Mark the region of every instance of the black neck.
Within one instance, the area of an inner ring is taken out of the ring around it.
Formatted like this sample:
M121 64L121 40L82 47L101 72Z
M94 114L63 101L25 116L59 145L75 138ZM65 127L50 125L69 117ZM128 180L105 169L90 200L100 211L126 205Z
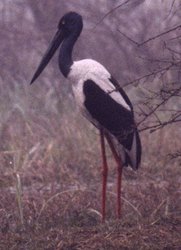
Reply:
M73 47L79 35L78 33L72 33L72 34L65 38L61 46L59 56L59 66L60 70L64 76L65 77L67 77L70 71L70 68L73 63L72 56Z

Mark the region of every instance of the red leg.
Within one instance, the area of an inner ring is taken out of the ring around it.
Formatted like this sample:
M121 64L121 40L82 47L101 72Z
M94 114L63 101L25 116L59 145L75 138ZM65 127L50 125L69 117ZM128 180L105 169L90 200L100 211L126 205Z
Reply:
M106 153L105 146L104 133L103 129L100 129L100 138L101 146L102 160L103 164L102 179L103 177L102 182L102 219L103 223L105 220L105 216L106 212L105 214L106 200L106 193L107 179L107 175L108 169L107 164Z
M118 171L117 180L117 215L118 219L120 218L121 214L121 189L122 173L122 165L120 161L120 165L119 163L117 170Z
M117 164L117 173L118 171L117 176L117 217L120 218L121 212L121 189L122 173L122 163L121 159L116 151L116 150L112 141L111 137L107 134L106 133L106 138L107 140L114 157Z

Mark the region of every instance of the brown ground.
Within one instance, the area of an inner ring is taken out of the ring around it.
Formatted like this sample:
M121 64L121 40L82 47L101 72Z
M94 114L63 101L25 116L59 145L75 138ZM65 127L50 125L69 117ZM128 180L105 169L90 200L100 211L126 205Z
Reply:
M107 219L105 223L101 223L100 211L101 205L100 199L101 195L101 164L99 156L98 139L95 130L88 132L92 135L88 141L91 145L85 145L84 140L86 133L82 132L81 141L78 134L76 139L59 141L55 137L47 138L45 131L39 125L37 120L36 124L28 122L25 127L17 128L17 123L10 122L8 127L6 123L3 133L6 139L1 138L0 195L0 249L5 250L15 249L20 250L59 249L64 250L127 249L181 249L181 239L180 234L181 230L180 171L181 163L180 158L167 155L180 147L180 142L174 129L152 134L142 134L142 142L144 146L141 170L134 172L128 168L124 169L123 180L122 218L119 220L115 219L115 206L116 202L115 185L116 176L115 165L109 152L109 162L111 167L109 174L107 200ZM17 198L19 198L19 204L22 209L22 217L21 219ZM31 142L33 146L28 152L27 148ZM172 144L168 142L171 137L175 138ZM7 148L11 144L8 151L4 149L5 143ZM18 190L19 179L20 177L21 185ZM24 220L24 227L20 224Z

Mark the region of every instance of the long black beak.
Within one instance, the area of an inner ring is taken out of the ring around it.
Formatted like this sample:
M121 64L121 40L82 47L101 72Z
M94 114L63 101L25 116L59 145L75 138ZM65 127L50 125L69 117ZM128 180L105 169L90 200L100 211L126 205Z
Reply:
M64 38L61 30L58 30L55 35L47 50L40 63L30 83L31 84L35 81L47 65L62 42Z

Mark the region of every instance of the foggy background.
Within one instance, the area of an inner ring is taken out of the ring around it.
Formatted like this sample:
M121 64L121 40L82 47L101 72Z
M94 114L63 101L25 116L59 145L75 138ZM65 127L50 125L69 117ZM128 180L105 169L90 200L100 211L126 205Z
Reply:
M101 185L101 164L98 131L78 113L69 83L61 74L58 67L58 52L54 57L38 79L30 86L31 79L43 55L56 31L59 20L66 12L75 11L82 15L84 24L83 31L74 48L73 59L78 60L86 58L91 58L103 64L117 80L127 93L133 104L135 112L135 119L139 129L143 148L143 155L140 170L136 173L126 168L123 177L123 197L131 203L132 207L125 202L124 217L130 221L130 216L134 214L132 221L138 220L141 224L147 216L149 220L148 225L155 225L155 221L161 220L158 215L163 216L173 215L175 220L178 218L180 201L181 130L181 0L127 0L123 1L111 0L93 0L89 1L75 0L55 0L0 0L0 7L0 118L0 179L2 211L6 211L4 218L8 226L10 215L12 222L8 232L12 232L17 227L19 219L18 214L21 214L21 224L23 216L21 206L25 212L24 217L27 225L34 225L35 219L39 218L39 228L58 223L59 219L67 225L74 222L73 211L84 211L91 205L97 211L100 205L99 201ZM112 201L112 187L115 182L115 164L109 151L110 169L109 186L110 190L109 199ZM20 180L23 190L22 199L18 209L13 209L11 205L15 203L14 194L20 192L16 189ZM57 196L56 202L44 208L44 199L50 199L59 192L70 189L67 195ZM168 234L168 243L178 239L172 228L163 224L164 229L172 230ZM112 214L112 202L108 206L108 215ZM146 233L145 227L140 224L138 229L132 231L142 230ZM73 196L72 191L80 190L79 196ZM87 210L83 214L83 218L87 218ZM61 201L58 207L58 197ZM6 238L13 241L13 237ZM32 249L41 249L34 246ZM166 246L164 242L160 247ZM153 232L149 232L148 238ZM163 238L160 232L160 240ZM153 245L150 249L156 249ZM44 227L49 230L48 226Z
M1 15L1 47L1 77L0 81L1 95L0 106L1 104L1 123L6 122L11 111L17 107L25 113L30 111L37 112L41 115L45 112L72 112L65 109L72 104L72 100L71 89L68 83L59 72L56 55L36 83L30 87L29 83L34 72L48 45L56 30L59 20L63 14L71 10L76 11L83 16L84 24L84 29L74 49L74 59L79 60L85 58L91 58L97 60L105 66L119 82L121 87L129 85L125 90L131 99L136 109L138 104L146 101L143 99L152 97L151 91L157 92L163 89L168 91L178 86L180 79L180 29L178 28L164 35L150 41L140 46L146 40L176 27L180 25L180 1L151 1L135 0L122 2L116 1L30 1L21 0L12 1L1 1L0 7ZM67 107L62 111L64 105Z

